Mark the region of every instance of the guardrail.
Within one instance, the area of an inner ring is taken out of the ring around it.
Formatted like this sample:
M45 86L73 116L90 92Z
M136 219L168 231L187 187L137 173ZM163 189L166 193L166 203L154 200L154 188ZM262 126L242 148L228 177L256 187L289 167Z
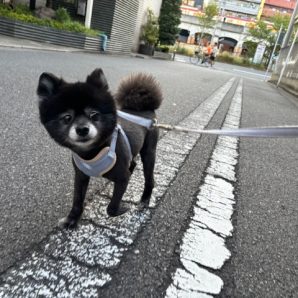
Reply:
M83 34L77 33L67 32L60 30L48 27L39 26L31 24L24 23L19 21L11 20L6 18L0 17L0 34L6 35L8 36L27 39L39 42L44 42L57 45L76 48L81 49L89 50L90 51L99 52L101 44L100 37L90 37Z

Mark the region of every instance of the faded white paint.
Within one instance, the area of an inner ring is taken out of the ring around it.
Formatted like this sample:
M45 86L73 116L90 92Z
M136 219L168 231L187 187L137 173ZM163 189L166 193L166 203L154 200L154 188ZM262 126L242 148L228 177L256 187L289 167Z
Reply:
M223 285L223 281L213 273L209 272L206 268L217 270L221 268L226 260L230 258L231 254L225 245L225 238L232 235L233 228L231 218L233 212L234 196L233 182L236 182L235 167L237 163L238 155L237 151L238 145L238 138L225 137L219 136L215 148L212 154L210 166L206 169L206 176L198 194L196 204L194 207L194 215L184 236L180 249L180 259L183 267L177 269L173 275L173 280L166 292L166 297L206 297L203 295L219 294ZM240 122L242 94L242 80L237 87L223 126L225 128L238 128Z
M181 259L183 264L187 270L179 269L176 271L173 284L168 288L166 293L167 297L188 297L189 294L203 295L205 294L199 292L208 292L211 294L219 294L223 284L222 280L217 276L203 269L193 262ZM178 291L179 295L178 296L172 295ZM200 297L200 296L194 296L192 297ZM201 296L202 298L207 296Z

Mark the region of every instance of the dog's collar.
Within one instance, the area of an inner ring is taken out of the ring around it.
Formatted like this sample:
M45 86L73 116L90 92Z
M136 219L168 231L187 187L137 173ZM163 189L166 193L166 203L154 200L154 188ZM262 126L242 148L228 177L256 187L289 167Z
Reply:
M106 147L101 150L93 159L89 160L83 160L80 156L73 152L72 156L75 163L78 168L86 175L92 177L98 177L103 175L109 171L113 168L115 164L117 159L116 152L115 152L118 135L120 131L120 133L126 143L129 154L130 162L132 159L132 154L130 144L128 139L124 131L118 123L113 132L110 147Z

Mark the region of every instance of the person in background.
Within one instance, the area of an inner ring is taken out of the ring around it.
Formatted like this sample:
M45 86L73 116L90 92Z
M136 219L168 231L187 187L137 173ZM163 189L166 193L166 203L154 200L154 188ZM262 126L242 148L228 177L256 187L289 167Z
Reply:
M215 43L212 49L212 53L210 55L210 63L211 67L214 65L216 56L217 56L219 49L218 50L218 45L219 44Z
M222 53L223 51L224 45L221 43L219 46L219 53Z
M208 42L207 46L204 50L204 54L201 64L204 64L209 61L210 57L212 53L212 47L210 42Z

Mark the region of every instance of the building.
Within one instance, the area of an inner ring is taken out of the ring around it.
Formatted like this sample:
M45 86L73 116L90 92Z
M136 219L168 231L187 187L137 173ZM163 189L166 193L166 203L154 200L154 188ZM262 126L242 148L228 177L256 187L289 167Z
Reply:
M52 0L54 9L61 7L65 7L73 18L85 23L86 26L104 32L108 37L108 51L116 53L128 53L138 50L140 32L142 24L146 21L147 8L152 9L155 15L159 16L162 0L109 0Z
M263 8L261 11L261 18L266 20L267 19L278 13L284 15L288 15L290 16L292 14L296 4L296 0L263 0Z
M241 53L242 45L248 33L248 28L250 24L256 22L261 4L261 0L249 0L245 1L239 0L220 0L216 1L219 8L219 15L216 20L216 24L214 28L210 28L204 31L210 35L209 39L222 45L225 50L238 53ZM181 8L182 14L180 28L189 31L189 43L195 43L202 30L200 27L196 16L202 12L202 6L207 4L206 0L203 4L198 4L198 1L183 1Z

